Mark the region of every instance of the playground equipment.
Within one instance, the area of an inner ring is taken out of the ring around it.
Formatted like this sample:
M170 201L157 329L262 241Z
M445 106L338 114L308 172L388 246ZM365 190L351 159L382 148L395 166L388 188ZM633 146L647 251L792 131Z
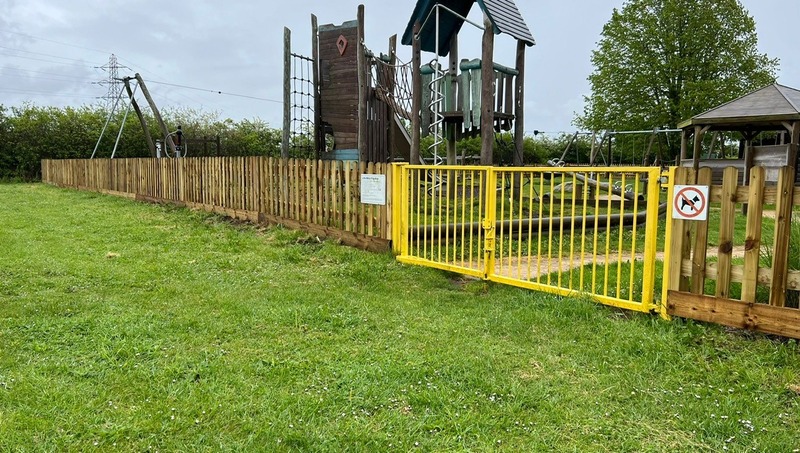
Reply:
M522 165L525 48L535 43L513 0L442 1L418 0L401 43L413 46L411 62L401 62L396 55L396 36L390 37L388 54L377 55L366 47L364 40L364 6L359 6L357 19L338 25L317 25L317 17L312 15L312 57L292 53L290 31L285 29L284 90L284 136L282 154L285 158L301 143L310 144L309 148L317 158L377 162L400 160L420 162L420 137L430 133L435 137L431 152L439 163L439 146L447 143L447 163L456 163L455 141L462 137L480 134L482 138L481 164L491 165L495 131L515 129L515 164ZM465 22L484 31L481 59L458 61L458 33ZM515 68L493 63L494 34L509 34L518 41ZM473 22L466 17L477 2L484 15L483 24ZM422 65L422 52L431 52L435 55L429 63ZM446 70L439 62L439 57L450 57Z
M133 108L140 122L151 156L161 158L160 139L153 141L145 118L135 98L136 91L140 88L163 135L163 141L169 148L174 156L180 157L181 151L181 125L175 132L170 132L162 118L156 104L150 94L142 77L138 73L133 77L126 77L119 79L123 84L116 97L90 158L95 158L104 135L125 91L129 99L115 142L110 158L114 158L131 108ZM132 90L131 85L132 81L136 83ZM169 152L164 148L164 153L169 156Z

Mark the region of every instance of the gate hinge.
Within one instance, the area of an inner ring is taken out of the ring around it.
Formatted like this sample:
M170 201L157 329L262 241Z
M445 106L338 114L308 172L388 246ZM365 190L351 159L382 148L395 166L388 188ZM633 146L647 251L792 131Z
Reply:
M484 252L493 252L495 243L495 227L494 222L490 219L484 219L482 226L485 232L484 239Z

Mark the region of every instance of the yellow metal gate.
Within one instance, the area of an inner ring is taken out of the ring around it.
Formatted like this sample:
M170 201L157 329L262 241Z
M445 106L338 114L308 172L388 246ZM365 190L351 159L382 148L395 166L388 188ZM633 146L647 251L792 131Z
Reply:
M658 311L655 265L659 256L659 216L666 208L660 188L660 169L645 167L604 168L592 167L498 168L494 167L397 165L393 177L394 222L393 241L400 262L438 268L493 281L561 295L587 294L601 303L642 312Z

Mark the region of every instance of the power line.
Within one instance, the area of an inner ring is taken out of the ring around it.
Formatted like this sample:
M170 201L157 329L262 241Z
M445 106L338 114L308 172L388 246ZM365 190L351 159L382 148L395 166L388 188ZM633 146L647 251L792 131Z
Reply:
M110 52L86 47L67 43L46 38L35 36L29 34L17 32L12 31L4 29L0 29L0 32L16 35L23 36L34 39L53 43L65 46L106 54L110 53Z
M19 94L35 94L60 97L80 98L84 98L97 99L97 96L92 96L76 94L68 94L61 92L53 92L32 90L0 88L0 92Z
M0 46L1 49L12 50L10 51L18 52L35 55L43 56L60 59L82 63L85 63L85 61L81 59L70 58L66 57L38 52L30 51L22 49L4 46Z
M154 77L161 78L167 78L162 75L150 70L142 65L139 64L121 56L120 55L119 60L129 63L132 67L141 69L138 71L134 71L136 72L149 74ZM194 103L203 104L207 102L208 98L202 98L192 95L185 94L180 92L175 93L184 99Z
M60 78L41 76L22 74L0 74L0 78L6 77L11 78L29 79L44 80L62 82L76 82L78 81L88 83L92 83L84 78L78 78L74 77L70 78Z
M245 98L269 102L282 103L283 101L240 94L223 92L218 90L207 89L163 82L150 81L150 83L163 85L222 95ZM50 39L23 33L0 29L0 32L27 37L33 39L70 47L101 53L109 54L110 52ZM159 75L132 61L122 57L117 59L129 62L132 66L141 68L146 72L158 76ZM52 61L16 55L7 55L14 57L46 62L59 63ZM198 102L202 104L205 101L198 99L191 99L185 96L180 95L193 102ZM75 66L88 67L92 69L97 67L74 64ZM60 57L44 54L39 55L68 59L64 57ZM36 54L38 53L19 50L22 52ZM10 49L1 45L0 48Z
M221 95L250 99L281 104L284 101L243 94L226 92L222 91L166 82L152 81L150 83ZM33 39L70 47L101 53L110 53L102 50L81 46L23 33L0 29L0 32L27 37ZM69 63L0 52L0 55L5 55L12 57L44 62L81 67L86 67L92 69L98 69L98 67L77 63ZM8 50L70 61L83 62L80 60L48 54L30 51L4 46L0 46L0 48ZM108 69L110 80L119 78L117 73L116 77L112 69L117 69L124 68L131 69L126 66L115 64L110 61L106 66L100 68L105 70ZM208 102L197 98L192 99L180 93L176 93L192 102L198 102L201 104ZM130 62L132 66L139 67L146 70L143 66L139 65L132 61L121 57L118 59ZM113 88L114 84L104 80L101 85L109 85L109 91ZM157 75L151 71L146 72Z
M33 70L32 69L13 67L5 67L2 71L16 71L20 73L25 73L26 76L33 78L36 76L28 76L27 73L41 74L62 77L65 79L71 79L83 81L90 81L85 77L80 77L74 76L53 72ZM9 74L0 74L0 76L13 76L15 75Z
M0 55L11 57L44 62L51 63L68 66L83 67L91 69L94 69L94 67L89 65L75 63L71 63L59 61L49 60L39 58L31 57L20 55L11 54L3 52L0 52Z
M176 87L181 88L188 89L205 92L213 93L223 95L246 98L251 99L264 101L283 104L283 101L273 100L275 99L264 98L248 95L232 93L225 92L221 91L202 88L194 87L184 85L155 81L150 81L150 83Z

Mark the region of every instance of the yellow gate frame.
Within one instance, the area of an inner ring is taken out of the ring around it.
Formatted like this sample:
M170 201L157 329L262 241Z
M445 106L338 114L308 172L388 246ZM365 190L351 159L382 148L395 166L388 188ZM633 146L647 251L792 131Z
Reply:
M395 164L393 168L393 248L399 262L431 267L487 280L564 296L584 294L603 304L641 312L664 312L661 296L656 301L656 263L659 208L664 206L661 200L661 169L651 167L541 167L501 168L482 166L435 166ZM671 220L667 214L665 237L668 244ZM670 197L672 192L672 170L667 185ZM669 261L665 255L665 272Z

